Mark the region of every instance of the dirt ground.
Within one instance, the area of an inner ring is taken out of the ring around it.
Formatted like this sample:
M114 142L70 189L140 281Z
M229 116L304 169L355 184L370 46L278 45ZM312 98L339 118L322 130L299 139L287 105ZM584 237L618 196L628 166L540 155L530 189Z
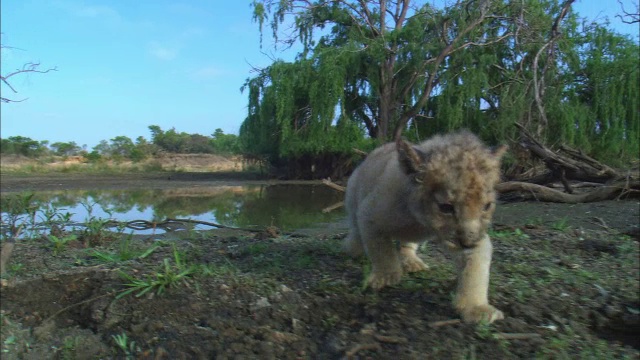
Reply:
M153 189L169 189L205 185L209 186L217 184L226 185L236 184L263 183L269 181L254 173L230 172L204 172L196 173L174 172L150 172L147 173L99 174L77 173L54 173L23 175L7 173L0 173L0 192L5 193L12 192L87 189L136 189L140 188Z
M420 254L431 267L429 271L405 276L401 284L376 292L361 288L368 261L349 258L339 250L345 234L344 226L285 234L272 232L252 233L228 230L202 232L180 231L157 236L118 237L105 232L82 232L62 248L54 248L48 236L17 242L7 274L3 278L0 311L2 359L77 359L100 358L197 359L419 359L640 358L640 285L639 242L635 234L640 214L639 201L626 200L574 205L529 203L499 204L491 234L494 246L490 299L507 317L493 324L472 325L461 323L451 305L456 278L447 255L426 243ZM30 177L1 176L1 192L73 188L110 188L194 186L202 182L239 180L206 174L163 174L104 178L65 174Z

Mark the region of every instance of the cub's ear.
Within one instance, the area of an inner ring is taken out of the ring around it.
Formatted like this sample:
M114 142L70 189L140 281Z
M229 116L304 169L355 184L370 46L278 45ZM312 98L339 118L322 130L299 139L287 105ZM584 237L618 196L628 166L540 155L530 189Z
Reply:
M508 149L508 146L506 145L499 145L501 146L493 147L491 150L492 155L498 159L499 161Z
M396 145L398 153L398 159L400 163L401 168L405 174L409 175L414 174L420 171L423 163L426 156L419 150L413 147L412 145L400 138L396 139Z

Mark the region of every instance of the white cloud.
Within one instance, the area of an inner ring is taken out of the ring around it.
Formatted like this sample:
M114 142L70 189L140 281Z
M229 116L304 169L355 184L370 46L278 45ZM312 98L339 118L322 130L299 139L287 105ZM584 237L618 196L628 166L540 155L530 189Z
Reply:
M117 19L121 17L120 16L117 11L110 7L106 6L92 6L80 5L71 10L76 16L94 18L102 17L107 18L113 18Z
M190 3L180 3L172 2L168 7L169 12L180 15L185 16L191 16L210 17L214 16L208 11L204 8L199 7L194 5Z
M73 16L91 18L101 18L113 20L121 20L120 14L112 7L101 5L86 5L77 1L67 0L62 0L53 2L54 6L65 10Z
M153 56L161 60L168 61L172 60L176 58L178 54L178 49L171 48L154 41L150 43L149 48L149 53Z
M215 78L225 74L227 72L226 71L216 66L207 66L199 68L194 71L193 70L192 76L193 78L203 80Z
M141 29L148 29L154 26L145 20L135 21L131 19L127 19L123 14L118 11L116 5L111 6L101 5L88 5L81 1L75 0L58 0L52 2L53 6L63 10L68 14L77 18L82 18L109 26L115 29L119 29L125 31L137 31Z
M200 37L206 34L206 32L203 28L199 27L188 27L187 29L183 30L180 36L183 39L188 39Z

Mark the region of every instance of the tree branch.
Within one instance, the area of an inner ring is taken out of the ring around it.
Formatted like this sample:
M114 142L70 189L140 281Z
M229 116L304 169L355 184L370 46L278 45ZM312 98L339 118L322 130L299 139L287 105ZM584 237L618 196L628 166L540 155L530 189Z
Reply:
M538 127L537 135L540 137L542 129L547 126L548 121L542 100L544 93L544 81L544 77L548 69L549 63L553 57L552 46L554 46L557 39L561 36L560 27L560 23L567 14L572 4L575 0L567 0L564 5L560 13L555 20L551 30L551 37L548 42L543 45L536 54L533 63L533 78L535 102L541 117L542 127ZM538 80L538 66L539 58L543 51L549 47L549 58L541 75L541 81Z
M480 5L480 16L456 36L440 53L434 61L433 70L429 75L427 82L419 99L408 111L402 114L396 126L394 134L394 139L398 139L401 135L403 129L406 125L409 119L415 116L426 103L434 86L434 83L438 72L438 68L443 60L451 53L454 48L455 43L459 41L464 36L470 32L485 20L489 6L489 1L483 1Z
M618 0L618 4L619 4L623 13L623 15L619 14L615 16L617 17L624 23L628 24L632 24L640 22L640 9L637 2L633 5L635 5L636 9L635 13L631 13L626 11L623 4L621 0Z
M44 74L53 71L57 71L56 67L45 70L39 70L40 63L30 63L23 64L23 68L10 73L6 75L0 75L0 79L14 94L19 92L9 83L9 79L14 76L21 74L32 73L39 73ZM27 99L15 100L3 97L0 97L0 102L6 103L15 102L21 102Z

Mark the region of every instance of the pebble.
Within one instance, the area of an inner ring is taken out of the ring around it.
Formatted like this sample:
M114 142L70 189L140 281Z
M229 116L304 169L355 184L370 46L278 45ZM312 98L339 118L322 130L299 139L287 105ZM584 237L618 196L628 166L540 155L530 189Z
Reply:
M251 307L252 310L256 310L264 308L269 307L272 305L266 297L262 297L258 299Z

